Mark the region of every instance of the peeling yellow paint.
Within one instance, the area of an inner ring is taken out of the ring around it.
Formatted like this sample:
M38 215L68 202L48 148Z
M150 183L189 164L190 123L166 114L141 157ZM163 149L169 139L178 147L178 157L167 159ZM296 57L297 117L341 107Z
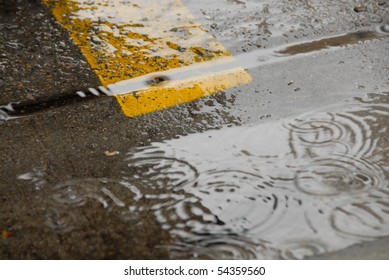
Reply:
M180 0L136 0L130 1L120 0L42 0L45 5L51 9L54 16L70 34L73 40L78 46L104 86L144 75L212 60L230 55L193 17ZM191 101L213 93L249 82L251 79L248 73L242 69L235 68L205 76L189 79L172 84L167 87L148 87L127 95L117 95L116 97L124 113L128 116L135 116Z
M174 83L168 83L168 85L163 87L152 87L142 90L142 94L136 94L120 95L118 99L123 111L127 116L131 117L163 109L192 101L210 94L224 90L238 85L237 80L239 84L251 82L250 76L242 69L235 69L227 70L209 75L200 77L196 79L189 79Z

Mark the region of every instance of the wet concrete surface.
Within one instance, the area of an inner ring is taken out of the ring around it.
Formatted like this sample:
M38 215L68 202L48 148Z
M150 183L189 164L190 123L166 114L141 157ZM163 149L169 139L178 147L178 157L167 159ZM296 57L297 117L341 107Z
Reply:
M376 241L366 242L351 246L346 249L325 254L309 257L309 259L340 260L388 260L388 249L389 239L386 237Z
M388 259L385 248L389 234L388 200L389 138L387 127L389 80L389 39L384 35L367 41L350 43L336 49L327 49L304 56L292 56L282 61L247 65L248 70L253 79L251 83L187 104L135 118L126 118L113 98L95 98L1 122L0 163L0 230L12 232L12 237L0 239L0 257L4 259L73 259L242 258L311 258ZM185 4L198 20L235 56L252 54L252 60L258 60L258 51L361 31L374 31L388 19L389 5L387 1L275 1L197 1L185 0ZM1 86L0 104L28 100L35 102L67 95L86 88L99 86L99 81L67 34L53 18L48 10L39 1L26 1L6 3L0 14L1 54L0 60Z

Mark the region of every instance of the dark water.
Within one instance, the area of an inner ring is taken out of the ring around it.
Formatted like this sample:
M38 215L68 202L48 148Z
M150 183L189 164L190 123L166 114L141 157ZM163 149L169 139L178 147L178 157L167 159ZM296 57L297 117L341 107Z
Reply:
M82 179L63 182L49 188L51 202L46 217L46 225L56 231L68 232L85 222L77 213L78 208L89 203L97 203L129 223L134 216L143 211L152 211L162 229L167 230L176 242L167 246L173 258L299 258L340 249L361 241L370 240L389 235L389 195L388 174L389 168L388 93L370 95L364 99L355 99L345 104L311 112L291 118L257 123L248 126L230 127L187 136L129 151L127 161L128 169L123 171L123 177L116 179Z

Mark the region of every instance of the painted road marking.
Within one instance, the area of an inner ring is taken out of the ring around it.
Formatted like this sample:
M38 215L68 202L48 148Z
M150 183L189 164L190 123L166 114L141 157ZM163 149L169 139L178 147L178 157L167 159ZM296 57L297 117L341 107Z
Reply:
M231 56L194 18L180 0L135 0L131 1L121 0L42 0L45 5L50 7L54 16L70 34L99 78L103 86L108 87L119 82L153 73L157 76L159 72ZM234 67L220 72L201 74L178 81L170 82L165 86L146 87L137 91L115 96L126 116L132 117L181 104L233 87L247 83L251 81L250 75L241 67Z
M137 115L159 109L158 104L162 103L166 106L172 106L198 98L203 96L204 92L213 92L234 86L237 73L245 74L241 67L242 66L246 69L257 68L263 65L290 61L291 58L297 58L324 50L329 51L371 40L381 40L388 33L382 32L388 24L384 24L376 27L375 31L368 30L351 33L296 43L290 43L268 49L260 49L235 56L222 56L211 60L158 72L158 76L154 73L143 75L138 77L109 84L107 88L102 86L72 93L34 101L28 100L13 102L0 106L0 121L9 120L17 117L63 106L67 104L89 100L97 97L125 95L137 99L125 108L133 115ZM171 96L167 102L163 95L158 94L162 92L172 92ZM133 92L143 92L139 96ZM190 86L190 90L184 90ZM134 93L129 96L129 92Z

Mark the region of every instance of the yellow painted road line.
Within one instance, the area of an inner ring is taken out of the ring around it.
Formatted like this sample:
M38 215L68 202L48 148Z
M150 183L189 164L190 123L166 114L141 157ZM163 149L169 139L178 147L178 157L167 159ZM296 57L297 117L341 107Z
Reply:
M70 34L99 78L103 86L108 86L152 73L156 73L208 61L217 60L230 55L221 44L216 41L193 17L180 0L98 0L94 1L86 0L42 0L52 11L54 16ZM247 83L251 81L250 75L240 67L193 77L188 77L181 81L176 81L166 86L145 87L125 95L121 94L116 97L125 115L132 117L181 104L233 87Z

